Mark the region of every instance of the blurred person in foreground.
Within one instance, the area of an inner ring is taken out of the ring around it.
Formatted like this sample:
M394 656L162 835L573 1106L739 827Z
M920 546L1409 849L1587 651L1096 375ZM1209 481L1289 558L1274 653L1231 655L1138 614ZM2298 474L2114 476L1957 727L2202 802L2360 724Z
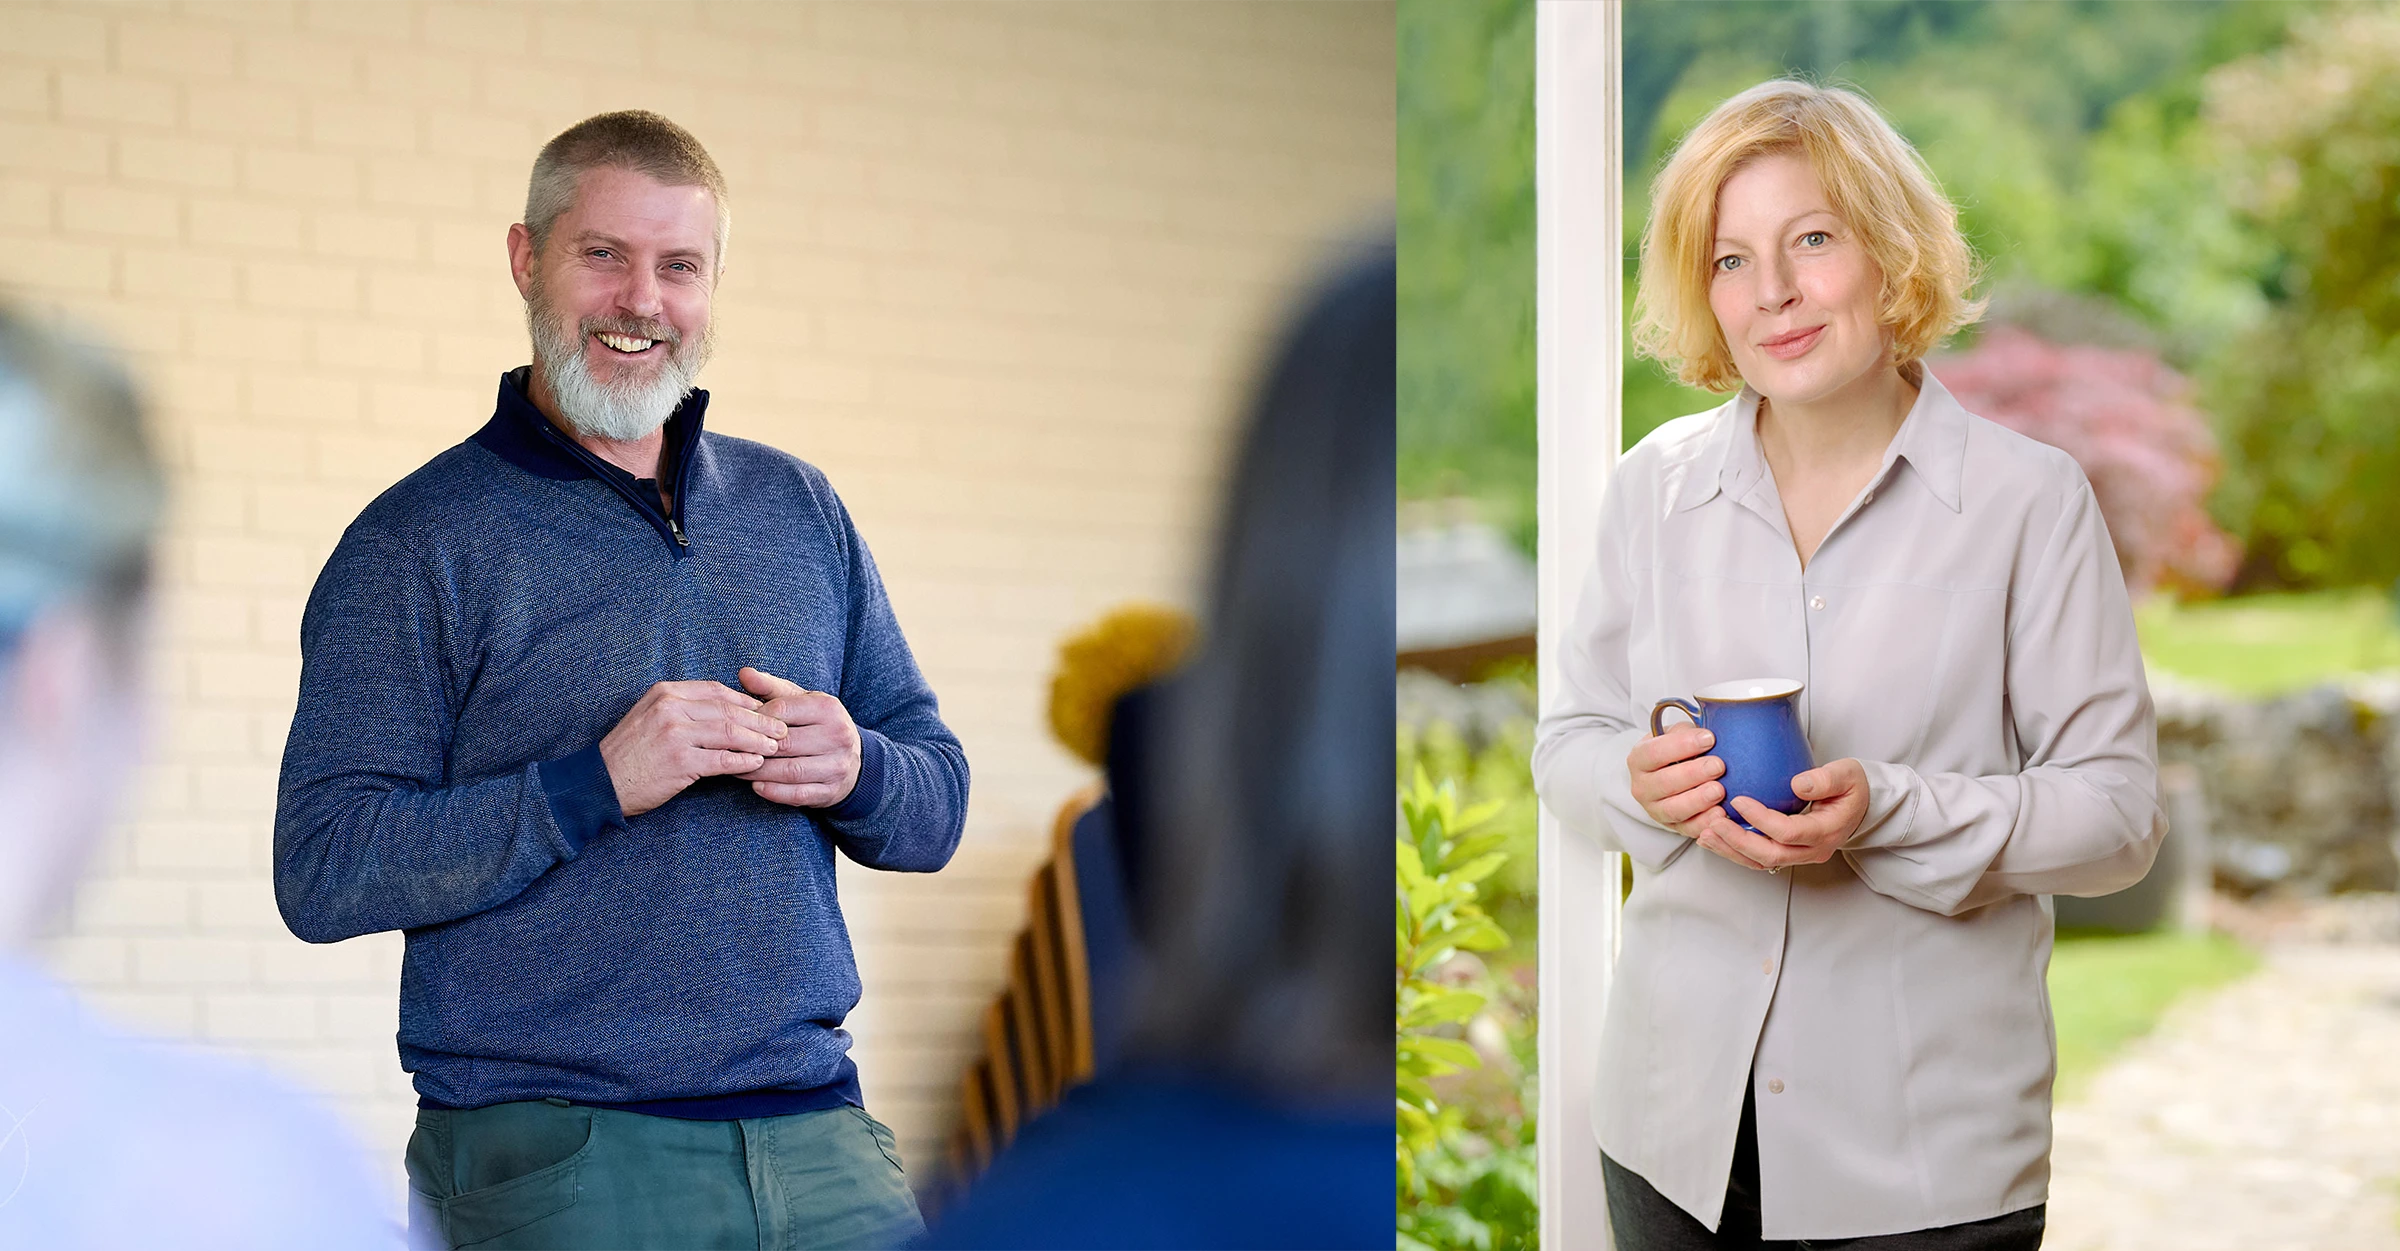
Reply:
M1926 351L1975 316L1972 258L1951 204L1917 154L1872 105L1852 92L1779 79L1726 100L1685 137L1654 181L1634 341L1693 385L1737 393L1723 407L1669 421L1628 452L1607 485L1593 568L1562 644L1561 681L1539 723L1532 771L1542 799L1567 827L1629 857L1635 870L1603 1031L1594 1120L1615 1244L1626 1251L1802 1245L1996 1251L2038 1247L2045 1222L2055 1050L2044 976L2053 938L2049 894L2108 894L2144 876L2166 831L2156 796L2155 722L2123 577L2090 483L2071 456L1967 412L1921 363ZM1650 734L1657 701L1756 678L1798 684L1798 710L1817 764L1790 782L1806 809L1790 816L1737 796L1730 816L1713 734L1685 723Z
M405 1161L419 1237L476 1247L894 1247L923 1229L891 1132L866 1112L844 1022L863 990L836 890L836 854L868 868L929 873L948 862L964 828L968 765L912 655L865 541L823 472L784 451L703 428L711 396L693 385L708 360L730 214L723 174L695 136L655 113L625 111L589 117L552 138L533 161L524 219L506 234L512 275L525 302L532 362L501 375L488 422L369 503L326 561L301 621L302 672L275 815L276 895L287 925L313 943L396 929L405 934L397 1043L420 1102Z
M1391 1107L1393 1072L1389 943L1393 801L1394 266L1388 244L1320 290L1288 332L1259 390L1234 472L1196 660L1149 695L1141 825L1123 834L1140 845L1132 902L1147 956L1142 1003L1125 1065L1066 1095L1056 1110L1031 1123L920 1245L936 1248L1388 1248L1392 1238Z
M36 943L55 927L142 754L150 556L164 489L128 378L98 353L64 342L0 305L0 465L13 485L0 498L0 1248L290 1248L397 1247L399 1231L382 1218L356 1146L297 1094L231 1063L109 1028L34 963Z

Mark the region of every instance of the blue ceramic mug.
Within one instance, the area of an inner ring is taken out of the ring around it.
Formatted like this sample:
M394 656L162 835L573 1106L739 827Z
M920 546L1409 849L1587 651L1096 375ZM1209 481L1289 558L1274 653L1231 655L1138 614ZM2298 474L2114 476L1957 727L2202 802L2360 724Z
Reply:
M1662 717L1670 707L1682 709L1695 724L1716 736L1710 753L1725 762L1723 811L1742 828L1757 832L1735 809L1731 799L1745 795L1773 810L1787 814L1798 814L1806 805L1791 789L1792 778L1815 767L1797 712L1797 699L1803 688L1798 680L1758 677L1715 684L1695 692L1699 707L1689 700L1673 697L1658 701L1651 714L1650 731L1653 737L1663 732Z

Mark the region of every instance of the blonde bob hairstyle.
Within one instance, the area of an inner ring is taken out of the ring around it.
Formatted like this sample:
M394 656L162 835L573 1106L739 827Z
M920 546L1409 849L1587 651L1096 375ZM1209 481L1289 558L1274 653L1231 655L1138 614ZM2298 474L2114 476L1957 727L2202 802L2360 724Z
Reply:
M1955 330L1979 318L1985 302L1968 296L1979 267L1957 224L1957 212L1915 150L1872 105L1855 92L1780 78L1746 90L1716 107L1679 143L1653 183L1650 214L1642 246L1632 339L1638 353L1657 359L1685 384L1719 393L1734 390L1742 383L1709 301L1718 190L1738 169L1764 156L1796 151L1808 160L1836 213L1849 223L1883 275L1878 319L1892 333L1892 363L1913 376L1918 361Z

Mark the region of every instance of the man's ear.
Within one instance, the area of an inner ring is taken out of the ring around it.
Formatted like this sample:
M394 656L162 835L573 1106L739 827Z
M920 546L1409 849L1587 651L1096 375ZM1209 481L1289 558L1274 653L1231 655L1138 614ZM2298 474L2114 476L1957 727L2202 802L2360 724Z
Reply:
M530 290L536 253L529 228L523 222L510 225L507 238L513 279L522 298L530 299Z

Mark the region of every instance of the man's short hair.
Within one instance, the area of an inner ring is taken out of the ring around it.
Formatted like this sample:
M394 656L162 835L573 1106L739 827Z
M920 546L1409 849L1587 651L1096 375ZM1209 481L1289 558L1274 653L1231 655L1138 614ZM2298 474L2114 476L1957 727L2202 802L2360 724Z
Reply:
M1652 184L1650 217L1644 233L1632 338L1638 352L1658 360L1687 385L1718 392L1734 390L1742 383L1709 302L1718 191L1735 172L1763 156L1796 152L1809 162L1834 210L1852 227L1883 273L1878 320L1893 336L1893 363L1907 370L1952 332L1979 317L1984 303L1968 295L1977 275L1975 259L1957 223L1957 212L1917 152L1866 99L1852 91L1779 78L1748 89L1717 106L1682 139Z
M524 220L537 254L545 247L554 222L572 206L580 175L595 168L618 168L639 172L666 186L701 186L712 192L717 208L716 254L720 264L730 224L730 211L725 181L717 165L694 135L661 115L644 110L624 110L597 115L575 124L549 141L538 154L531 174Z

